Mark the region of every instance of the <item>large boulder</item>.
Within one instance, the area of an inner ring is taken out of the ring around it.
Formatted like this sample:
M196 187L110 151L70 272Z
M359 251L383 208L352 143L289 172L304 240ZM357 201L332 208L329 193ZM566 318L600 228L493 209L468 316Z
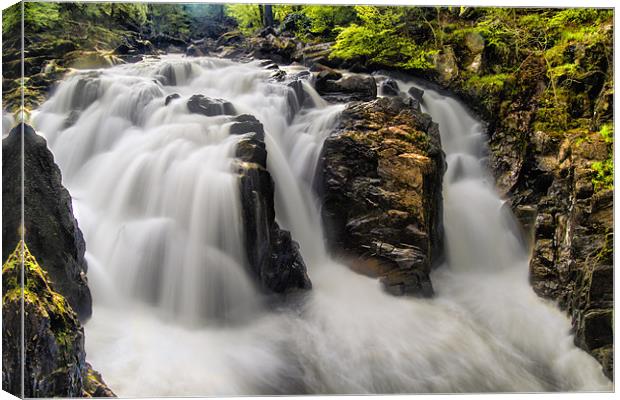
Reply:
M401 92L397 82L393 79L387 79L381 83L381 91L382 95L387 96L399 96Z
M53 289L65 297L80 319L84 321L89 318L92 312L92 303L91 294L87 284L87 263L84 257L85 243L77 222L73 215L71 195L62 185L61 171L56 164L44 138L36 134L30 126L24 124L14 127L3 141L3 205L2 209L3 223L3 259L7 258L10 252L17 244L23 235L31 250L49 275ZM23 198L24 203L23 226L21 211ZM22 161L24 170L22 193ZM22 137L24 143L22 159Z
M101 377L85 360L84 339L83 329L75 313L64 297L51 288L48 275L32 254L24 243L20 241L13 252L8 257L2 269L3 302L2 306L3 328L2 340L3 360L2 389L20 397L113 397L114 393L106 386ZM25 357L22 394L22 353ZM24 277L23 292L21 286L22 264ZM23 316L22 313L22 292L23 294Z
M368 75L354 74L350 74L343 76L334 75L327 71L321 71L316 76L315 83L315 87L318 93L322 95L326 100L334 102L367 101L375 99L377 95L377 84L375 78Z
M439 261L443 238L442 215L442 181L445 168L444 155L441 149L438 127L428 116L411 107L401 97L385 97L370 102L349 104L343 112L339 125L331 136L325 141L320 160L318 187L322 202L322 213L330 247L349 259L353 257L353 267L363 273L380 278L388 291L398 295L407 294L431 296L433 292L429 276L432 266Z
M191 113L201 114L207 116L229 115L233 115L237 112L231 102L221 99L206 97L202 95L192 95L186 104Z
M459 74L459 69L454 51L451 46L445 46L439 53L434 56L433 61L435 73L440 84L447 85L451 83Z
M230 130L231 134L241 134L245 136L238 143L236 155L239 160L238 168L243 221L247 259L252 273L265 291L275 293L287 293L293 291L311 289L311 283L306 271L306 267L299 251L299 246L291 237L289 232L281 229L275 221L274 196L274 182L267 168L267 154L264 138L264 130L262 124L251 115L242 115L234 118Z
M269 59L278 63L288 64L292 62L298 47L298 43L294 38L275 34L272 28L267 28L258 35L253 37L248 40L249 53L253 58L260 59Z
M331 57L332 48L333 42L325 42L327 43L310 44L300 47L295 55L295 60L308 67L311 67L316 64L320 64L334 68L338 67L344 63L342 59Z

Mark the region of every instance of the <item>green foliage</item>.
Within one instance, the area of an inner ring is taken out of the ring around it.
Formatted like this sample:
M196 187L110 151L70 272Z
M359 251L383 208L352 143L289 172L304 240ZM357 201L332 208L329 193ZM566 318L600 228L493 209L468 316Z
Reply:
M605 141L606 143L611 144L613 143L614 137L614 133L613 126L610 124L604 124L601 128L599 132L599 133Z
M310 32L317 35L323 35L326 40L331 39L338 28L343 27L356 20L356 12L353 7L333 6L309 5L303 7L302 12L310 21Z
M241 31L245 33L249 33L262 27L262 23L259 5L253 4L227 4L225 11L227 15L235 19L237 22Z
M25 2L24 7L23 14L25 34L37 33L57 26L60 20L59 6L57 3L37 2ZM14 33L19 31L21 27L21 22L22 14L21 3L17 3L3 11L2 15L3 19L3 33L13 32Z
M480 75L473 75L467 82L467 86L481 90L490 90L496 92L498 92L502 90L506 81L510 76L509 74L502 73L504 74Z
M356 6L355 9L362 24L353 24L341 30L337 37L331 56L341 58L346 60L351 59L362 58L369 62L383 65L394 66L406 69L425 69L431 66L431 58L438 50L427 50L417 44L409 34L406 22L406 9L401 7Z
M176 37L187 38L190 32L190 23L188 14L185 9L184 5L180 4L166 4L161 3L157 4L148 4L151 30L155 34L164 34Z
M548 25L553 28L560 29L560 30L564 29L569 25L579 26L590 23L598 24L604 20L613 17L613 11L588 8L570 8L558 12L549 20Z
M604 161L600 162L596 162L592 164L592 168L596 174L592 181L594 185L596 190L607 189L613 189L614 185L614 163L612 158L609 158Z

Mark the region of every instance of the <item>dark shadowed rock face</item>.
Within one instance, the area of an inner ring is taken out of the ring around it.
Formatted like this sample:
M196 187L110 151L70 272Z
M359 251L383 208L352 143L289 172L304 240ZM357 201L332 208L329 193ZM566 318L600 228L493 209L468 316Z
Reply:
M20 364L22 327L21 322L21 267L23 258L24 272L23 301L24 317L23 329L25 358L24 382L23 393L25 397L89 397L93 396L110 397L114 395L101 378L85 360L83 329L76 315L65 298L50 287L48 275L25 246L22 254L22 242L18 242L14 252L10 254L2 269L3 307L3 368L2 383L3 389L17 396L21 396L21 368Z
M71 195L62 185L61 173L57 166L44 138L36 134L30 126L24 124L24 210L25 240L49 276L53 289L65 297L82 321L88 319L92 312L92 301L86 278L87 264L84 258L85 243L77 222L73 215ZM3 141L3 259L7 258L20 239L21 215L21 149L22 125L17 125Z
M350 104L343 113L337 130L325 142L320 161L319 190L323 202L322 213L330 246L335 249L344 249L346 257L352 257L360 272L380 277L390 293L430 296L433 292L429 276L431 266L439 260L442 246L442 180L445 167L437 125L432 122L429 116L412 108L399 97L386 97L371 102Z
M252 116L248 115L236 116L231 127L231 134L245 134L237 146L236 156L239 160L240 188L243 221L245 232L245 244L248 263L252 272L265 290L277 293L284 293L299 289L311 289L311 283L306 271L306 267L299 251L299 246L291 237L290 232L280 229L275 221L274 198L274 184L271 176L266 167L267 154L264 139L264 132L262 124Z

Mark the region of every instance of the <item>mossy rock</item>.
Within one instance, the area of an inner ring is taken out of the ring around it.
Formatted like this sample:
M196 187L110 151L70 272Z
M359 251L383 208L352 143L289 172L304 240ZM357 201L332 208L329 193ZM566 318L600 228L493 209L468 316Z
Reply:
M3 389L17 396L21 396L21 360L22 334L24 339L25 362L23 396L28 397L82 397L89 388L104 393L98 385L88 384L89 374L89 366L85 361L84 338L83 329L76 314L64 297L51 288L48 275L31 253L24 242L20 241L14 251L9 256L2 269L3 305ZM23 333L22 330L22 302L23 306ZM22 283L22 265L23 267L23 287Z

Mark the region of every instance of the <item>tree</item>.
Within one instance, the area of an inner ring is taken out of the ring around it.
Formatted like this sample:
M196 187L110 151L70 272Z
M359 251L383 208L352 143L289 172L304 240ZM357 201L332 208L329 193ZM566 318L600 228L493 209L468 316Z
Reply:
M273 12L272 5L266 4L268 5L264 5L264 17L263 24L264 22L264 27L270 27L274 25L274 16Z
M406 16L408 8L400 7L355 6L355 10L361 24L354 23L339 32L331 56L346 59L361 58L372 63L409 69L424 69L431 67L430 58L437 50L427 50L415 42L413 37L409 34Z
M25 34L37 33L47 29L54 28L60 21L59 5L57 3L35 2L23 2L23 17ZM20 29L22 18L22 3L18 3L3 11L2 15L3 21L3 33L16 32Z

